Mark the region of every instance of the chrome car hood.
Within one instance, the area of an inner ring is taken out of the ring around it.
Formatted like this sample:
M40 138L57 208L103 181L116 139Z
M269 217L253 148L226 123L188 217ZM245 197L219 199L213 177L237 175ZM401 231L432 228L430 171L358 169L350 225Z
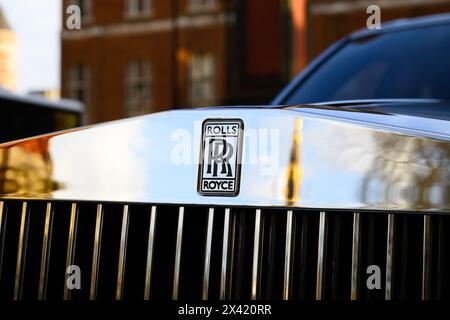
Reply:
M43 199L107 202L111 201L180 204L274 207L284 207L374 210L450 211L450 127L448 121L436 119L386 113L371 109L350 109L321 106L294 106L274 108L245 107L175 110L57 133L0 145L0 198ZM244 122L243 153L239 195L234 197L203 196L198 193L197 188L202 122L207 119L240 119Z

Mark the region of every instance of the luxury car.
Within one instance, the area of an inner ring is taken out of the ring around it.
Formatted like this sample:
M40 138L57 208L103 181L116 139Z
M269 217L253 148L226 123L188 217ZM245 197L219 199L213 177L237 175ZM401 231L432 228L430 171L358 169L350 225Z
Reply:
M176 110L0 144L0 299L9 299L417 299L441 299L450 297L450 196L450 16L446 15L383 24L383 29L359 31L336 43L315 61L268 106L218 107Z

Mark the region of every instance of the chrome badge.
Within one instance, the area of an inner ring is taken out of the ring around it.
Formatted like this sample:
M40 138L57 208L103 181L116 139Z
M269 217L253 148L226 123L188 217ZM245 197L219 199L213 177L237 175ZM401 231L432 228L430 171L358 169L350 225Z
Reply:
M237 196L239 191L242 151L243 121L239 119L208 119L203 122L202 129L202 140L200 156L198 180L198 191L201 195L208 196Z

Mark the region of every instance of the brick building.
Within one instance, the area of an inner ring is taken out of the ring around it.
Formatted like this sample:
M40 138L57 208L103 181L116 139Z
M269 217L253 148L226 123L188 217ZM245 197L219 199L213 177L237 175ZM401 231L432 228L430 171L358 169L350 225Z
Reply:
M7 89L11 91L16 91L16 57L17 53L16 44L16 36L14 32L10 27L0 6L0 86Z
M78 4L82 11L82 30L62 30L62 62L61 87L63 96L80 100L86 104L88 122L98 122L178 107L217 105L269 103L276 93L297 73L330 44L352 31L366 26L366 8L374 3L380 6L382 21L450 11L450 0L63 0L63 26L67 17L66 9L69 4Z
M283 65L285 50L282 43L281 3L276 0L267 0L265 6L260 7L260 0L239 1L227 0L65 0L63 7L63 21L65 26L66 8L71 4L79 4L82 14L82 30L69 30L65 28L62 33L62 95L83 101L86 105L88 122L104 121L177 107L232 104L239 103L268 103L285 82L287 66Z

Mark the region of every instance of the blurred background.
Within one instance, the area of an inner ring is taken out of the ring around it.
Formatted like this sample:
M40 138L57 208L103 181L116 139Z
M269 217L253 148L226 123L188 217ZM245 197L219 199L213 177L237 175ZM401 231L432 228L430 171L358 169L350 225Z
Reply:
M16 131L26 137L24 129L36 122L38 112L43 120L52 117L53 125L52 130L112 120L175 108L222 105L268 104L277 93L314 58L335 41L353 31L366 27L367 7L376 3L381 9L381 21L450 12L450 0L199 0L0 0L0 117L17 120ZM71 3L81 7L81 30L69 30L65 24L70 15L65 11ZM7 134L3 129L2 134L5 141ZM9 114L1 113L8 108Z

